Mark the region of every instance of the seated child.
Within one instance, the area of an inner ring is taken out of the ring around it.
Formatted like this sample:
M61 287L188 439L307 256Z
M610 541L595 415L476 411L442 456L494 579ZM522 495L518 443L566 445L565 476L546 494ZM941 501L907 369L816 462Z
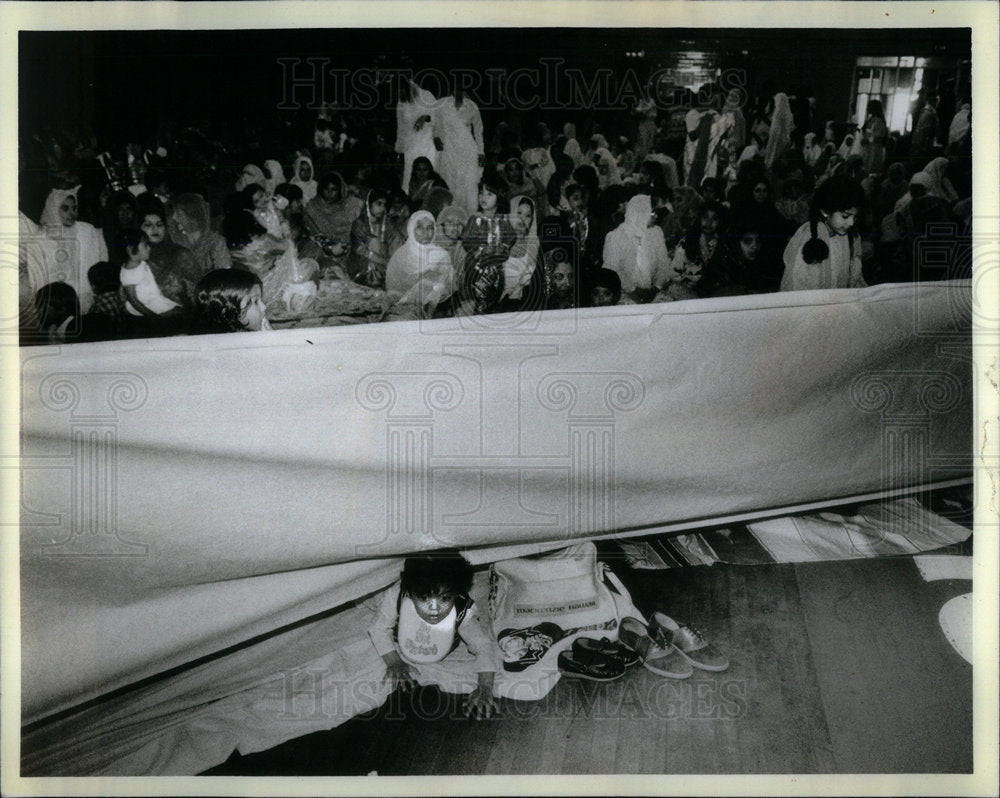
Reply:
M368 632L374 647L385 663L387 677L394 687L410 688L417 684L437 685L447 692L468 692L465 714L487 719L500 708L493 694L493 686L498 667L495 652L496 645L483 630L468 593L472 584L472 568L457 550L447 549L413 555L405 560L400 581L385 593L377 615Z
M80 306L78 297L75 290L65 282L53 282L45 285L36 292L33 304L36 312L30 318L30 325L21 329L20 340L21 345L58 344L70 342L79 337Z
M594 271L588 280L586 298L589 306L594 307L614 306L620 302L622 295L621 279L615 271L603 268Z
M125 308L135 330L139 335L168 334L175 332L182 309L180 305L164 295L153 274L148 262L151 249L150 238L141 230L127 229L119 232L116 238L116 258L120 266L119 277L125 297Z
M109 262L100 261L89 268L88 277L93 293L93 300L84 320L84 328L87 332L86 340L114 340L122 334L127 312L120 292L121 286L118 269Z
M196 289L197 317L194 323L196 333L219 333L270 330L262 298L262 282L255 273L238 269L218 269L208 273L199 282Z

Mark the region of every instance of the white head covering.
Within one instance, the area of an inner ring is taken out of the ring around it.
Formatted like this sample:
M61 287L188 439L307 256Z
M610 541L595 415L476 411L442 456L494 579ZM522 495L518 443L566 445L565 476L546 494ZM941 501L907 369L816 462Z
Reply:
M270 175L266 180L265 188L267 189L268 193L273 195L276 187L286 182L282 166L277 160L269 159L264 162L264 165Z
M791 141L791 135L794 128L793 117L787 95L783 93L777 93L774 98L775 105L772 116L768 139L764 155L766 168L771 168L776 159L787 149Z
M928 194L932 196L936 196L933 191L934 179L931 175L926 172L917 172L909 180L908 186L918 185L924 187ZM909 190L895 203L894 212L899 213L905 212L913 200L912 195Z
M963 103L960 108L953 118L950 124L948 134L948 143L952 144L961 140L967 133L971 126L970 116L971 106L969 103Z
M399 303L414 302L425 305L431 302L436 303L453 292L454 272L451 255L435 243L423 244L416 241L415 228L418 222L423 220L435 224L434 216L428 211L421 210L412 214L407 221L407 237L405 242L392 256L386 269L386 291L403 295Z
M638 194L631 198L626 207L625 220L618 229L622 230L635 247L635 262L625 262L626 274L619 274L623 285L623 290L631 290L635 288L646 288L650 286L659 267L666 264L667 254L662 231L657 225L649 226L652 213L651 198L646 194Z
M606 173L602 173L600 168L597 167L599 188L603 189L610 185L620 185L622 182L620 171L616 160L611 152L605 147L599 147L594 154L601 167L607 167Z
M69 196L76 198L81 187L79 185L69 189L61 189L55 188L51 190L46 200L40 219L40 224L43 226L54 225L58 226L62 224L59 213L59 208L64 199Z
M923 172L931 179L927 189L928 194L942 198L948 202L953 203L958 200L958 196L947 177L946 173L949 163L949 159L945 157L936 157L924 167Z
M315 197L318 189L318 184L315 178L315 172L311 158L305 155L301 155L295 159L293 166L293 176L289 182L293 185L299 186L303 193L303 201L307 202ZM309 164L311 176L309 180L304 181L300 178L299 173L300 164L304 162Z
M649 194L637 194L630 199L627 204L623 226L627 232L633 236L641 238L649 227L649 223L652 212L651 199Z
M574 163L574 168L583 164L583 154L576 138L576 129L574 123L566 123L563 127L563 134L568 138L563 150L564 154L571 158Z
M245 187L251 184L258 184L267 191L267 181L263 172L259 167L254 164L246 164L243 169L240 176L235 184L235 190L238 192L242 191Z

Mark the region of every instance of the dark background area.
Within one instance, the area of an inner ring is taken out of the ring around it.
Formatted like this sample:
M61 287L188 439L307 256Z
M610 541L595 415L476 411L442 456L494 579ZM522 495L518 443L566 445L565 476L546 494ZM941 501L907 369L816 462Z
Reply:
M349 70L395 67L513 71L522 67L542 72L542 59L562 58L566 69L579 68L588 79L600 67L622 76L629 70L644 78L675 51L690 50L718 53L720 67L743 69L751 96L812 89L818 117L848 118L855 60L862 55L907 55L970 58L970 29L823 29L801 30L755 29L396 29L329 29L308 30L20 32L20 122L22 135L50 124L94 131L100 139L117 138L121 129L141 133L155 128L165 116L218 124L256 117L297 114L295 110L279 109L288 73L278 58L327 58L331 67ZM550 79L540 94L551 97L568 86L564 75ZM298 88L296 98L302 106L309 103L311 90ZM500 116L486 108L483 115L488 130ZM628 105L615 108L612 84L607 112L622 112ZM336 100L333 80L326 82L326 100ZM383 113L392 114L390 98L382 97ZM954 93L968 93L968 87L954 86ZM603 109L577 107L579 114ZM641 59L625 55L639 50Z

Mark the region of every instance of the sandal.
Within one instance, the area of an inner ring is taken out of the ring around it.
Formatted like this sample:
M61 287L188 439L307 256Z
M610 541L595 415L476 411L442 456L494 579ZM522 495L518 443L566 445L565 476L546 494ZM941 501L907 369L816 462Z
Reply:
M661 645L672 645L686 661L696 668L708 671L719 672L726 670L730 664L729 658L710 642L695 628L680 624L662 612L654 612L649 627L650 634L655 641Z
M627 617L620 623L619 636L622 643L635 651L647 670L669 678L682 679L690 677L693 672L691 663L671 644L662 645L649 634L649 629L640 621L633 617Z
M639 662L639 655L632 649L619 642L611 642L607 636L598 640L591 638L581 637L574 640L573 645L574 653L581 656L586 652L595 651L611 659L619 662L626 668Z
M579 650L575 649L559 652L557 662L559 670L566 676L600 682L614 681L622 677L626 671L621 663L603 655L597 651Z

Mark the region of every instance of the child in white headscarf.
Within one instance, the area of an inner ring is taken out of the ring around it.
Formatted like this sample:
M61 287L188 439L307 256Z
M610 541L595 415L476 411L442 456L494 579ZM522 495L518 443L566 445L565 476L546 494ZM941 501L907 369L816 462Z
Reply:
M308 156L300 155L295 160L293 166L293 178L288 182L299 187L303 194L303 202L307 203L312 200L316 196L318 185L315 179L314 169L312 161Z

